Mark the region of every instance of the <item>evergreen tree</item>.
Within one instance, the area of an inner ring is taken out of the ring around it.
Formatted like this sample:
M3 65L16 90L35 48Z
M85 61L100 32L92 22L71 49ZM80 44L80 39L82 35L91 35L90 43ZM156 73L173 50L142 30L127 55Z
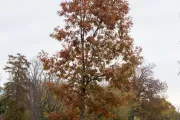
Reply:
M28 78L27 76L28 68L30 64L27 60L26 57L20 54L16 54L18 55L16 56L9 55L9 59L6 66L5 66L4 70L9 73L9 82L6 83L5 86L4 90L3 99L6 110L4 114L4 116L5 120L27 120L27 112L28 105L27 107L28 93L27 95L28 91Z

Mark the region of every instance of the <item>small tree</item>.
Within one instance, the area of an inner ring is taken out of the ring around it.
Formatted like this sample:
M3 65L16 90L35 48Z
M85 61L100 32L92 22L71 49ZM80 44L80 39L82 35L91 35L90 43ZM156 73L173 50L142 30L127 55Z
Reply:
M44 69L48 71L57 75L63 82L66 87L65 94L64 94L70 102L68 102L71 107L67 110L66 115L67 116L68 112L73 113L76 115L79 113L81 115L73 118L74 120L77 119L84 120L87 115L89 109L92 105L88 105L86 100L93 99L89 97L91 96L98 97L102 99L98 101L103 102L103 98L98 95L103 95L103 97L112 96L105 99L109 101L116 100L120 102L116 97L113 92L107 90L106 94L104 89L100 83L104 82L108 83L109 87L121 87L123 82L131 77L134 72L134 67L138 65L140 60L139 54L140 50L139 48L134 49L133 44L133 39L129 36L129 32L132 25L131 19L128 15L129 9L127 0L70 0L72 1L61 2L61 9L58 14L65 17L65 27L61 29L59 27L55 28L55 32L51 34L51 38L52 37L63 43L63 49L58 53L52 57L49 58L47 54L43 52L41 53L40 58L44 65ZM98 109L101 113L102 112L104 104L101 104ZM114 116L108 114L106 117ZM109 112L107 110L104 114ZM74 112L69 112L72 110Z

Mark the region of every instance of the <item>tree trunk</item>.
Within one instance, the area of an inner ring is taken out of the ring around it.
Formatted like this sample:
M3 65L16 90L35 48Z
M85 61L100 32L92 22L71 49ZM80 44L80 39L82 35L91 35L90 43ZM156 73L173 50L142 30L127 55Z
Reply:
M81 103L82 105L81 104L80 116L80 120L85 120L85 88L82 89L81 99Z

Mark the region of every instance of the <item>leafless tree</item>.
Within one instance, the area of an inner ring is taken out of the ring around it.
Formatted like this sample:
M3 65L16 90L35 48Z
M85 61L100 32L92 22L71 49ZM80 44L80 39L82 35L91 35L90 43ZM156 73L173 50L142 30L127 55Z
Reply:
M29 102L30 118L32 120L39 120L41 117L41 104L42 90L40 86L43 80L44 76L43 70L39 61L37 60L33 60L32 62L31 60L31 65L29 71L29 90L30 88L29 93Z
M46 73L43 69L42 66L41 62L36 59L34 59L31 61L31 65L29 71L29 87L30 91L29 96L29 106L30 116L30 120L41 120L39 119L43 117L43 112L51 113L52 112L57 108L58 101L54 98L48 89L46 83L49 82L58 82L59 80L51 74Z
M138 68L137 67L135 79L136 80L136 84L137 98L140 99L148 100L152 98L159 97L165 93L167 89L167 84L165 82L161 82L160 80L155 78L154 74L153 69L155 66L154 64L150 64L148 65L142 66Z
M164 98L164 93L166 92L167 88L167 84L164 82L160 81L160 80L155 78L153 68L156 66L152 64L148 64L148 65L138 67L136 70L136 74L134 78L134 84L135 82L134 89L134 90L136 94L135 100L137 104L134 109L137 113L138 115L142 117L142 119L151 120L153 119L153 115L154 116L158 117L156 116L160 113L157 112L154 112L153 109L154 108L156 109L157 104L159 104ZM143 109L147 112L148 110L148 113L149 114L141 112L144 110L141 109Z

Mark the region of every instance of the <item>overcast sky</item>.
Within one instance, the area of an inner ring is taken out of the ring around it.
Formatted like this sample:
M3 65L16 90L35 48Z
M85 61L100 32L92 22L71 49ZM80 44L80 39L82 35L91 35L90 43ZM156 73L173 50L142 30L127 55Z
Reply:
M135 40L136 45L141 46L143 50L142 54L148 62L156 64L155 73L156 77L163 81L166 81L168 85L168 100L172 102L175 105L180 105L180 78L177 74L180 67L177 62L180 58L180 17L180 1L178 0L131 0L130 4L131 10L130 14L133 18L134 26L132 29L132 35ZM2 75L3 81L1 81L1 85L3 83L5 78L5 74L2 69L6 62L9 54L13 54L20 53L26 55L30 59L37 55L42 49L48 52L53 53L60 49L60 44L55 40L49 37L49 34L53 31L54 27L63 25L62 19L56 14L59 8L59 4L61 0L0 0L0 72Z

